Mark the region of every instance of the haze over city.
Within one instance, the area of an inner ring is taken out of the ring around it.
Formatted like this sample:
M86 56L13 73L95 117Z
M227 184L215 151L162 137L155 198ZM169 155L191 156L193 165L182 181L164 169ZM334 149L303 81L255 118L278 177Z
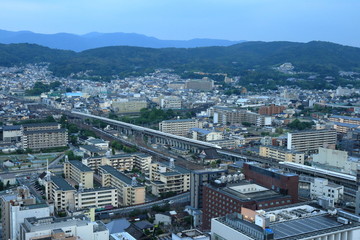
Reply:
M144 0L131 1L117 0L110 0L102 1L98 0L88 1L81 0L75 1L66 0L62 1L24 0L2 0L0 11L0 29L12 31L26 30L41 33L54 33L63 32L81 34L92 32L123 32L143 34L161 39L176 40L183 40L197 38L209 38L233 40L262 41L293 41L306 42L314 40L328 41L353 46L360 46L360 34L354 27L354 23L360 22L360 16L357 11L360 7L360 2L355 0L339 1L332 0L300 1L278 0L274 1L260 0L226 0L222 1L204 0L176 0L172 1L156 0L152 1Z

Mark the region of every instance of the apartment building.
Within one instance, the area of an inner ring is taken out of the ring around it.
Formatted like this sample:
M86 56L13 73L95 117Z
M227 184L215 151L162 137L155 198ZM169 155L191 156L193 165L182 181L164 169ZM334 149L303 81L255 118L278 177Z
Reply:
M334 122L345 123L349 124L360 125L360 118L355 117L343 116L337 115L333 115L329 117L329 121Z
M259 155L263 157L271 158L275 159L280 162L293 162L301 164L305 164L304 163L305 156L304 153L294 151L279 147L273 146L260 146L260 148Z
M179 119L177 120L165 120L159 123L159 130L162 132L173 134L175 135L187 137L189 132L191 128L202 128L202 123L195 119Z
M150 178L152 189L152 194L157 195L155 196L160 196L164 193L171 192L176 193L180 193L185 192L190 190L190 171L181 167L177 166L176 167L172 159L169 164L156 162L151 164L150 171Z
M21 141L22 132L21 127L20 125L15 125L13 126L4 126L0 127L0 141L2 141L5 143L16 143Z
M51 176L45 185L46 193L47 200L54 205L57 210L72 210L86 208L99 208L111 205L117 207L118 205L118 197L116 188L108 187L84 189L80 186L78 190L71 186L66 180L59 176Z
M181 109L182 107L182 99L180 97L174 96L164 96L160 101L160 107L163 109Z
M213 122L214 124L218 123L225 124L237 124L241 123L246 122L253 124L257 126L266 126L271 125L272 122L271 117L265 116L245 110L241 110L224 107L219 106L215 106L209 110L213 115Z
M37 204L35 197L31 195L29 189L24 186L18 187L17 191L7 194L0 196L1 205L1 209L2 235L2 239L17 239L19 234L19 225L24 222L24 219L33 216L46 217L50 216L53 212L53 208L45 203Z
M78 190L80 191L76 192L74 196L76 209L93 208L100 208L108 206L118 207L118 196L117 189L112 187L102 187L100 188Z
M319 147L323 147L327 145L331 145L335 146L337 139L337 135L335 129L324 129L320 130L313 130L293 132L287 134L287 149L296 151L301 152L317 152Z
M131 178L120 172L113 167L109 165L99 166L98 171L100 178L101 176L102 186L105 187L113 187L117 189L118 193L118 200L119 206L128 206L132 205L141 204L145 202L145 186L137 182L135 178Z
M115 112L120 113L129 113L140 112L141 109L146 108L148 104L147 103L146 99L140 98L133 98L129 99L121 99L117 101L113 101L111 105L112 108Z
M62 147L67 146L68 142L68 133L66 129L62 129L60 124L56 123L37 123L35 124L23 124L22 127L22 139L21 137L22 147L25 149L29 148L30 149L38 149L49 148Z
M109 165L115 168L120 171L126 171L124 170L130 171L135 168L140 170L143 174L148 174L150 164L152 160L152 156L147 154L139 153L135 153L131 154L123 154L109 155L92 157L83 159L82 162L87 166L94 170L103 165Z
M46 200L47 199L49 203L53 204L55 209L58 211L61 210L65 210L66 208L75 209L75 200L74 196L77 190L69 184L66 180L59 176L53 175L55 176L51 176L46 182L45 187Z
M62 218L48 217L36 217L26 218L20 226L20 231L19 240L26 240L43 239L56 240L65 239L72 240L79 239L90 240L109 239L109 231L104 224L100 221L92 222L87 218L83 215L78 215L80 216L75 216Z
M287 108L284 106L278 106L274 104L272 104L268 106L263 106L259 108L258 113L262 115L273 115L283 113L281 112Z
M77 182L77 186L81 184L83 188L93 188L93 180L94 174L92 169L81 162L76 160L72 160L72 161L65 160L64 165L64 172L65 178L67 178L71 179L76 182Z

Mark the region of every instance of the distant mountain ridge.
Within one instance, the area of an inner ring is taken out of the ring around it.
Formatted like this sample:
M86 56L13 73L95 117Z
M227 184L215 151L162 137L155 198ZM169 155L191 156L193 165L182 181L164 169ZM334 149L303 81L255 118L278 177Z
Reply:
M219 72L226 73L231 76L258 75L258 79L265 79L266 82L269 77L268 72L283 63L290 62L295 66L295 70L320 74L327 76L336 76L340 70L360 72L360 48L345 46L328 42L313 41L308 43L286 42L246 42L224 47L175 48L150 48L123 46L99 48L78 52L54 49L33 44L0 44L0 66L10 66L30 63L49 62L51 71L58 76L68 76L72 73L84 72L89 69L92 76L107 76L118 75L122 77L140 75L150 72L158 68L172 68L178 73L202 72L213 73ZM268 71L262 75L262 71Z
M52 48L66 50L70 50L78 52L90 49L111 46L131 46L157 48L167 48L169 47L182 48L207 47L212 46L228 46L243 42L245 41L234 41L215 39L207 39L175 40L161 40L154 37L150 37L145 35L133 33L103 33L93 32L82 35L71 34L67 33L45 34L36 33L29 31L20 31L16 32L12 31L0 30L0 43L6 44L21 43L25 43L36 44Z

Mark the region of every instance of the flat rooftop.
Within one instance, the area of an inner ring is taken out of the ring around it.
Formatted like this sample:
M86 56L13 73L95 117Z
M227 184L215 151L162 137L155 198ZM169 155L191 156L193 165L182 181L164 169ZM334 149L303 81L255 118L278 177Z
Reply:
M93 170L89 167L85 165L80 161L76 160L72 160L70 161L69 162L69 163L78 169L82 172L93 172Z

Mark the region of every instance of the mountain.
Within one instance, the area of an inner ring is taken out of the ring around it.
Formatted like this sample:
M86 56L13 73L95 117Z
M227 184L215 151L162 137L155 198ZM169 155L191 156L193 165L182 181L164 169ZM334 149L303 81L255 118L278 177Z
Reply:
M115 75L126 76L137 75L152 71L157 68L172 68L178 73L202 71L212 73L220 72L238 76L253 75L258 75L256 79L278 78L278 75L272 77L268 73L274 67L289 61L295 66L295 71L301 71L336 76L340 70L349 71L360 71L360 48L352 47L326 42L313 41L308 43L284 42L247 42L225 47L177 48L148 48L124 46L99 48L78 52L53 49L32 44L0 44L0 66L9 66L26 63L49 62L51 71L58 76L67 76L72 73L90 70L92 75L110 76ZM257 71L248 71L252 69Z
M66 33L48 34L42 34L25 31L14 32L10 31L0 30L0 43L6 44L17 43L25 43L36 44L52 48L66 50L71 50L79 52L84 50L110 46L132 46L156 48L164 48L168 47L183 48L188 48L212 46L228 46L245 41L233 41L214 39L203 39L181 40L161 40L156 38L134 33L102 33L94 32L83 35L78 35Z

